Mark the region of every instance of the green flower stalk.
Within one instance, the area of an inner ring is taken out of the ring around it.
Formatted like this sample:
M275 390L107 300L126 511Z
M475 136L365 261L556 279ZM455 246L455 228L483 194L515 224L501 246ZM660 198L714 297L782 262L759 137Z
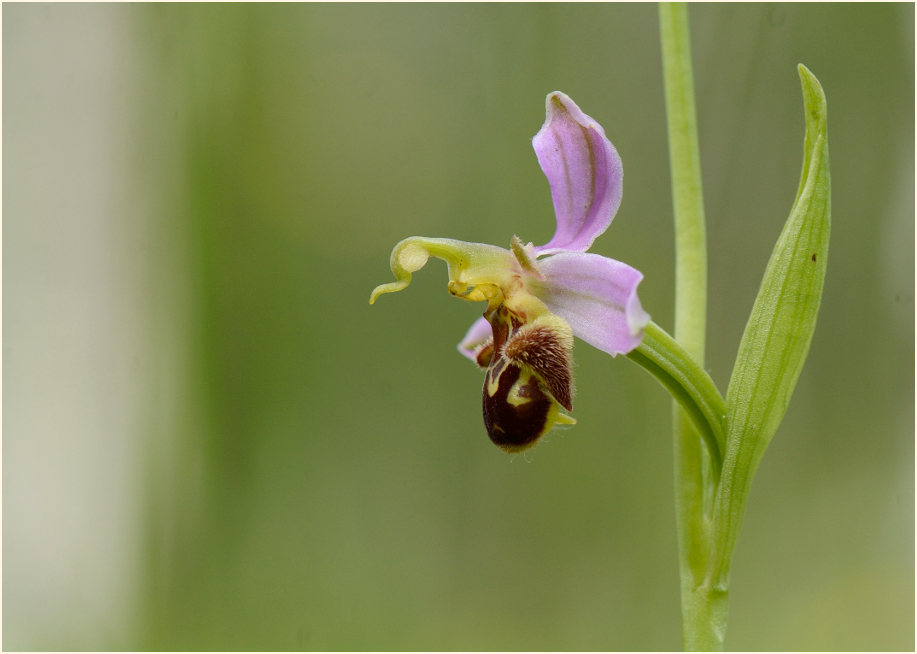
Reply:
M683 3L661 3L659 9L665 94L667 114L676 249L675 292L675 336L702 367L705 353L706 318L706 238L687 11ZM705 452L686 413L677 404L673 406L673 438L676 518L681 592L683 645L688 649L720 649L722 645L721 625L725 629L725 597L712 595L704 585L710 542L709 502L704 500L714 495L723 446L714 454L710 447Z

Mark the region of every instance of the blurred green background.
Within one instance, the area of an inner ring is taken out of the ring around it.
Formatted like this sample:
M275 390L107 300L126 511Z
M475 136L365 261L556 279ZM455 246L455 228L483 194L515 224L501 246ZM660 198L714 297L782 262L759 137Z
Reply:
M389 279L388 252L399 239L415 233L507 245L512 234L543 244L554 230L550 195L529 143L543 122L545 94L562 89L603 125L624 159L624 202L611 229L592 249L643 270L642 303L667 329L672 322L673 240L656 6L649 4L7 5L3 6L3 644L5 649L668 650L680 647L668 396L632 362L577 345L576 428L553 434L527 456L507 457L488 442L478 410L482 375L453 349L482 307L448 297L443 264L432 262L407 291L367 305L370 289ZM796 63L805 63L823 83L828 98L834 221L825 297L812 349L788 414L756 477L733 569L729 649L914 650L914 10L911 4L716 5L690 7L709 240L709 370L723 391L761 274L794 197L800 169L804 123Z

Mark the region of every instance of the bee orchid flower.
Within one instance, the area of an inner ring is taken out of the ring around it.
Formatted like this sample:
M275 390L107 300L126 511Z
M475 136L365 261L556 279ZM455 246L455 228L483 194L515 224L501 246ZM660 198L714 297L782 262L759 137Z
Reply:
M586 251L609 226L621 202L623 173L620 157L601 126L586 114L567 96L557 90L546 97L546 121L532 141L540 165L549 182L557 223L556 231L548 243L539 247L513 236L510 248L439 238L409 237L394 246L389 264L397 280L374 288L370 304L381 294L403 290L432 255L448 263L448 291L457 298L488 303L484 315L473 324L457 348L486 371L483 392L483 417L489 438L504 451L516 452L529 448L555 425L576 423L571 416L573 391L572 354L574 336L613 356L628 353L639 345L650 318L641 306L636 289L644 275L627 264Z

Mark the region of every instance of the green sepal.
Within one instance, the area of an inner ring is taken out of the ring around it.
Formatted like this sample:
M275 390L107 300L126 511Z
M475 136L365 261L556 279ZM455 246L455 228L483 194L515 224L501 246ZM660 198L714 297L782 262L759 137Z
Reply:
M825 278L830 228L830 181L826 119L826 101L820 83L801 63L798 67L805 106L806 131L802 174L795 202L771 256L741 342L727 393L727 438L722 474L714 509L714 531L715 553L707 582L721 589L728 584L729 564L744 512L749 488L761 458L783 418L808 352L815 326Z

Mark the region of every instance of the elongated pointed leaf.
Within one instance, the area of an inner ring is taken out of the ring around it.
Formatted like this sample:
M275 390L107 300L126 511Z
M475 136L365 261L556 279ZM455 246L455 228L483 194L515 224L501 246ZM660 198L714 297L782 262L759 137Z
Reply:
M742 339L727 394L727 439L722 481L717 497L714 516L717 553L714 560L714 579L718 584L727 581L729 564L753 476L763 454L783 418L808 352L815 326L825 278L830 228L830 182L826 120L826 100L820 84L808 69L799 65L805 107L806 131L802 174L796 200L772 254Z

